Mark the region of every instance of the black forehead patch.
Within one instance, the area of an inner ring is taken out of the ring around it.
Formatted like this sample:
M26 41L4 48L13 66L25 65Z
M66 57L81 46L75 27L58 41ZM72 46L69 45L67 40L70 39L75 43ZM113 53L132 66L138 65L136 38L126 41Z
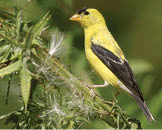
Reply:
M76 12L79 14L81 14L83 11L85 15L88 15L90 13L86 10L89 8L85 7L82 8Z

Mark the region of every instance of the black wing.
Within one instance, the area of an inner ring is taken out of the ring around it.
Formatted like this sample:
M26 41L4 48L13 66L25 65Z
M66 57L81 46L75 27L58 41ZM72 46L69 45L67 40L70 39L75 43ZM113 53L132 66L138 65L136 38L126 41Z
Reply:
M142 94L136 82L136 80L130 67L127 61L125 60L120 59L120 58L115 55L110 51L106 49L99 45L97 45L93 43L92 42L91 48L92 50L99 59L107 66L120 81L134 94L138 97L144 102L144 99Z

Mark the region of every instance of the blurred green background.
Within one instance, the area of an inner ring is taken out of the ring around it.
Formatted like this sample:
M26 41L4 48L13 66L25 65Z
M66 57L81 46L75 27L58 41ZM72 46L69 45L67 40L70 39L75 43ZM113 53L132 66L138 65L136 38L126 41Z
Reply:
M154 116L157 122L153 122L149 124L146 118L133 99L124 94L122 94L118 97L120 106L132 117L136 118L140 120L143 128L147 128L152 129L158 128L158 129L162 128L162 116L161 118L162 110L162 87L161 89L162 81L162 67L161 69L162 61L162 56L161 52L162 48L162 0L155 0L157 1L149 0L146 1L142 0L126 0L122 1L118 0L87 0L18 0L0 0L0 8L10 10L12 10L15 6L23 10L23 14L26 19L34 23L40 19L48 10L52 11L53 16L49 26L54 29L56 28L64 33L65 37L64 41L70 41L70 44L64 44L64 50L62 54L61 53L61 58L66 67L78 78L91 84L100 84L104 82L90 69L84 53L84 36L83 31L79 24L69 21L69 17L73 15L77 10L85 6L98 9L102 13L105 18L108 27L110 31L124 52L135 74L138 83L145 98L146 102ZM0 82L1 89L0 94L0 115L7 114L7 113L15 110L19 110L22 104L21 97L20 85L17 77L13 75L11 82L11 87L7 106L5 106L6 94L7 94L8 76L4 77ZM107 100L112 100L112 95L115 94L115 89L110 87L108 88L97 89L102 96ZM4 122L0 120L0 128L9 128L10 126L5 126L1 127ZM48 34L43 34L49 39Z

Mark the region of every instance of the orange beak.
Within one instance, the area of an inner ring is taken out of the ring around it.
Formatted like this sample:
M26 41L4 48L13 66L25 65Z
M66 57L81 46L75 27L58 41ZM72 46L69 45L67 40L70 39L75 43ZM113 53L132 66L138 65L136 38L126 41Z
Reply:
M75 21L79 21L80 22L82 20L80 15L79 14L75 14L71 17L70 18L69 20Z

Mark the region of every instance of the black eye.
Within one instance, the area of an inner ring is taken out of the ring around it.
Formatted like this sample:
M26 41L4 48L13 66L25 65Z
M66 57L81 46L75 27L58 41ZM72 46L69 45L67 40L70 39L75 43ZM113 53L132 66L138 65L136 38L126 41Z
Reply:
M90 13L88 11L84 11L84 14L87 15Z

